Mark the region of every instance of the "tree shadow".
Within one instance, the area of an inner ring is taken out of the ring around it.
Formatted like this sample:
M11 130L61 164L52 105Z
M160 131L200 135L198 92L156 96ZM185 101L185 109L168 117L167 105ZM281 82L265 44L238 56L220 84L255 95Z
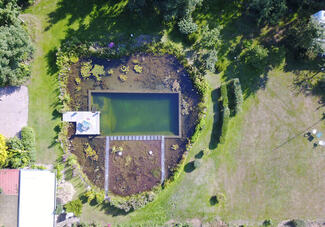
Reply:
M54 75L57 71L58 73L58 68L56 64L56 60L57 48L54 48L49 51L48 52L45 56L47 60L47 73L50 75Z
M195 159L201 159L203 157L204 153L204 151L202 150L195 155Z
M213 126L210 141L209 145L209 149L215 149L217 146L220 140L221 132L221 125L222 127L221 119L220 109L218 106L219 103L218 100L220 96L220 89L214 89L211 94L213 105L213 113L214 111L213 120Z
M219 203L218 197L215 195L213 196L211 196L209 201L211 206L213 206Z
M184 166L184 170L186 173L190 173L195 169L194 162L194 161L192 161L188 163Z

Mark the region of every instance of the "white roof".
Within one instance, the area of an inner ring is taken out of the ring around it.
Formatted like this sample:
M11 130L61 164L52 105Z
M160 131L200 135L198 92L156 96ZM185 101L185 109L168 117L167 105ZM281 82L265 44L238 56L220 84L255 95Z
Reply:
M45 170L20 170L19 202L18 227L54 227L55 198L55 193L56 183L55 174L49 171Z
M312 15L315 19L321 23L325 23L325 10L322 10Z
M63 113L63 121L70 122L76 122L76 135L99 135L100 133L100 112L77 111L76 111L72 112L69 112ZM85 122L90 125L86 128L82 128L82 124Z

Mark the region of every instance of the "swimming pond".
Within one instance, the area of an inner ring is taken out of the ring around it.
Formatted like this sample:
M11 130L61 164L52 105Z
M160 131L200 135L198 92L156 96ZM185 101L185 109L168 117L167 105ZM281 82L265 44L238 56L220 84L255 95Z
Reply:
M100 120L101 136L122 135L163 135L171 137L180 137L179 102L179 93L155 93L119 92L97 91L90 91L89 95L91 110L101 111Z

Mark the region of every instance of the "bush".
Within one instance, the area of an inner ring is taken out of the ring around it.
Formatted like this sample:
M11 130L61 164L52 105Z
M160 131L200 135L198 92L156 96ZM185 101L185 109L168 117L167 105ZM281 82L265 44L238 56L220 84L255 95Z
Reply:
M262 72L265 68L268 63L267 59L269 51L262 45L255 44L251 43L247 43L247 49L244 51L242 56L241 57L244 62L248 65L250 66L258 72Z
M272 220L271 219L267 219L263 221L262 226L265 227L269 227L273 225Z
M227 89L227 84L223 83L225 84L222 84L220 89L221 89L222 108L222 127L221 131L220 142L221 144L225 143L225 140L228 128L228 125L230 117L230 111L228 105L229 105Z
M197 24L194 23L192 17L188 16L180 20L178 24L180 32L183 34L187 34L186 35L196 32L198 28Z
M30 127L23 127L21 131L21 141L25 149L26 150L32 152L35 150L35 134L34 130Z
M290 225L288 226L295 227L305 227L306 225L306 223L302 220L298 219L295 219L291 220L288 224Z
M76 200L71 201L64 205L65 210L67 211L65 212L70 212L74 213L75 216L79 217L81 215L82 211L83 204L82 203L80 199L76 199Z
M215 70L215 67L217 60L218 62L217 51L214 49L210 50L209 50L207 54L204 55L205 63L205 67L206 69L211 71L212 72L216 71Z
M0 134L0 168L4 166L6 162L8 155L7 151L6 140L4 136Z
M201 161L199 159L195 159L193 164L195 169L199 168L201 165Z
M240 82L238 78L237 78L230 80L228 83L228 90L231 104L230 107L234 109L233 110L235 114L240 112L242 111L243 97Z

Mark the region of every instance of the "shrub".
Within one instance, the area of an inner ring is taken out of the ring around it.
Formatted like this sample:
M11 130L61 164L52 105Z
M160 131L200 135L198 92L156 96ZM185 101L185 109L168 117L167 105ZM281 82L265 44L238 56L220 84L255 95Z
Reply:
M221 85L221 89L222 107L222 125L220 141L221 144L225 143L225 140L228 128L228 125L230 117L230 111L228 105L229 104L227 90L227 83L226 85L225 83Z
M95 77L97 81L100 81L100 75L104 75L105 73L104 66L102 66L95 64L93 69L91 71L92 75Z
M63 208L62 204L57 204L55 211L55 212L56 215L60 215L62 213L63 209Z
M195 159L194 161L194 165L193 163L195 169L199 168L201 164L201 161L199 159Z
M217 51L214 49L210 50L209 50L207 54L204 55L205 64L205 68L210 71L213 72L215 71L215 67L217 60L218 62Z
M306 225L306 223L302 220L298 219L295 219L291 220L288 224L290 225L288 226L295 227L305 227Z
M91 159L96 161L98 160L98 156L95 150L93 149L92 148L89 144L85 144L84 147L84 151L86 155L87 159L89 157Z
M267 59L269 51L262 45L247 43L248 47L243 53L243 54L241 57L244 62L248 65L250 66L258 72L262 72L268 63Z
M4 136L0 134L0 167L3 167L5 165L8 155L7 151L6 140Z
M129 71L129 66L124 66L124 65L120 67L121 72L125 74L127 74Z
M80 199L76 199L76 200L71 201L64 205L64 207L67 212L71 212L74 213L75 216L79 217L81 215L82 211L83 204L82 203Z
M91 71L92 67L92 62L90 61L88 62L83 62L81 65L81 77L85 79L85 78L89 78L90 76Z
M178 22L179 29L182 34L187 34L185 35L190 34L196 32L198 28L197 24L193 22L193 21L192 17L188 16L185 17Z
M273 224L271 219L267 219L263 221L262 226L265 227L269 227L273 225L271 224Z
M142 73L143 69L144 68L138 65L135 65L134 67L134 71L137 73Z
M35 148L35 134L34 130L30 127L23 127L21 131L21 141L25 149L26 150L32 152L30 153L34 152Z
M230 80L228 83L228 88L230 100L232 105L229 106L233 108L235 114L240 112L242 111L243 97L240 82L238 78L237 78Z
M120 73L119 78L122 82L125 82L126 81L128 77L125 75L121 74Z

